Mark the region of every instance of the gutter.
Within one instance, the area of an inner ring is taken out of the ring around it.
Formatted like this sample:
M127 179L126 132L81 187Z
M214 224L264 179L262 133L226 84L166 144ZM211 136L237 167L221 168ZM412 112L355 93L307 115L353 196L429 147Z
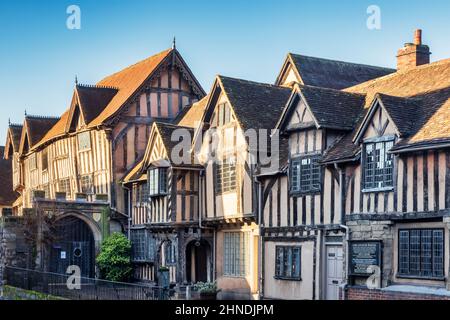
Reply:
M128 220L128 230L127 234L128 240L131 240L131 231L132 213L131 196L131 189L125 186L125 184L123 184L122 187L126 190L128 191L128 216L127 214Z
M212 227L207 227L202 225L203 219L202 221L203 215L202 205L204 196L203 192L199 192L199 207L198 205L199 211L199 220L200 236L200 240L202 235L200 230L212 230L213 232L213 243L212 262L213 264L212 269L213 267L212 273L213 283L216 279L216 242L217 232L216 228ZM205 169L201 169L199 172L200 174L199 176L201 180L205 175Z
M255 176L254 181L258 187L258 202L257 206L258 214L257 212L258 220L259 237L258 250L258 278L259 276L258 285L258 295L260 300L262 300L264 296L264 287L263 264L263 260L262 262L263 256L262 252L263 250L263 239L262 232L263 226L261 222L262 221L263 205L263 183L259 179L260 176Z

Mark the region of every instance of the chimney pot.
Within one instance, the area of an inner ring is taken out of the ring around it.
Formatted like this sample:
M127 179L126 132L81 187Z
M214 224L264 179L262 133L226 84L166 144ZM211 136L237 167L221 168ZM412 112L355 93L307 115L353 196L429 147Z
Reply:
M417 29L415 32L414 43L416 45L422 45L422 31L421 29Z

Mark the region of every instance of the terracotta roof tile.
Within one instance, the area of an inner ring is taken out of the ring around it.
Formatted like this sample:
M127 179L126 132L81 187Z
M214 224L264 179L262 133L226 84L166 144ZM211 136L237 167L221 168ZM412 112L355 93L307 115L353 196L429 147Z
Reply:
M120 90L118 92L114 97L99 115L99 116L90 123L90 126L96 126L101 124L118 111L128 100L142 85L144 82L161 63L174 49L168 49L133 65L104 79L97 83L98 86L114 87Z
M179 124L178 125L182 126L195 128L202 119L208 100L210 95L208 95L199 101L195 103L189 108L185 108L185 113L180 117L182 118L178 121L174 121Z
M389 113L394 116L397 127L407 134L397 147L403 147L418 145L434 144L438 141L450 141L450 84L450 59L441 61L399 72L352 87L344 90L348 92L366 94L365 109L363 113L365 114L377 95L389 99ZM359 151L352 141L355 135L354 131L328 151L324 161L333 161L351 157ZM355 130L360 126L361 122L355 126Z

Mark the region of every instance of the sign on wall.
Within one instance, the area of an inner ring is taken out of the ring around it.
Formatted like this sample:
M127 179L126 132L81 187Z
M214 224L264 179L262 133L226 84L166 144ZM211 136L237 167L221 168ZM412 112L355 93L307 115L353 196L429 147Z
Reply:
M349 275L354 276L369 276L373 274L373 268L368 268L372 266L378 266L381 270L382 245L382 241L353 241L349 243L350 259L350 270Z

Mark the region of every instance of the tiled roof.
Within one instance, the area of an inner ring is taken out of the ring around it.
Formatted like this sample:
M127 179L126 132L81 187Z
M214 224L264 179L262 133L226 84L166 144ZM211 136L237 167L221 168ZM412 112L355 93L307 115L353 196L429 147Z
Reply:
M340 90L346 88L377 78L394 73L396 70L373 66L352 63L300 55L290 53L288 58L292 60L304 84L313 86L336 89Z
M189 108L185 108L186 112L182 115L180 120L178 121L175 120L175 123L178 123L178 125L182 126L195 128L202 119L209 98L209 94L199 101L195 103Z
M172 151L175 146L180 142L178 141L172 141L172 134L173 134L175 130L181 130L179 129L187 130L190 136L191 142L194 136L194 128L190 127L186 127L178 125L167 123L159 122L155 122L155 124L154 124L157 128L161 136L161 138L166 149L167 154L171 163L173 163L171 156Z
M86 121L91 128L101 124L118 111L121 107L156 69L165 58L169 56L173 49L168 49L146 59L122 70L102 80L94 86L77 85L75 90L79 94ZM70 117L70 108L62 115L60 120L48 131L36 147L41 145L52 139L56 138L65 134L67 123Z
M274 128L291 94L291 89L283 87L244 80L220 76L218 78L232 107L243 130L254 129L272 129Z
M169 56L173 49L168 49L133 65L104 79L97 83L98 86L102 86L111 87L119 89L118 93L113 98L99 115L90 124L90 126L96 126L101 124L116 113L144 83L148 78L167 57Z
M353 129L358 117L362 110L365 100L365 96L361 94L349 93L338 90L300 85L300 90L318 123L322 127L327 128L349 130Z
M0 146L0 179L1 183L0 194L0 206L7 206L11 207L18 196L13 190L12 173L12 160L8 160L4 159L3 155L6 147Z
M105 108L109 104L116 94L117 94L118 90L114 88L105 87L91 86L77 85L76 88L77 95L80 103L80 107L83 114L84 119L86 123L89 123L97 117Z
M40 142L42 138L46 135L50 128L52 128L61 118L55 118L35 116L25 116L25 128L27 131L29 142L29 147L31 148Z
M15 152L19 152L20 142L23 126L22 125L12 124L10 124L8 130L8 141L10 141Z
M345 90L347 92L366 94L364 115L378 94L380 94L381 100L386 99L387 108L397 127L405 134L404 139L394 148L432 144L450 140L450 59L395 73ZM332 148L325 157L324 161L333 161L354 156L359 150L352 142L356 131L362 123L355 125L355 130Z

